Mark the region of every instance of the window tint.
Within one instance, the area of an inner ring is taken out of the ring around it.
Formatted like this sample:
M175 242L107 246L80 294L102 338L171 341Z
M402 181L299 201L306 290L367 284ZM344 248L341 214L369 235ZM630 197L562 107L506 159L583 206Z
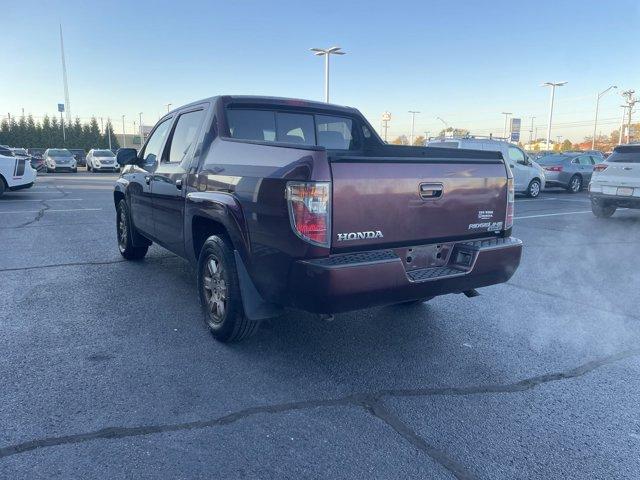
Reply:
M640 163L640 149L634 150L630 149L624 149L627 151L615 151L608 157L606 161L610 163L612 162L615 163Z
M525 158L523 152L519 149L515 147L509 147L508 153L509 155L509 159L516 162L524 162Z
M589 156L580 156L579 159L579 163L582 165L592 165L592 163Z
M150 166L156 163L161 148L168 133L171 123L171 119L165 120L157 126L148 140L143 152L144 166Z
M277 112L276 117L277 133L276 137L279 142L293 143L311 145L315 145L314 119L313 121L313 115L285 113Z
M178 163L183 161L190 150L192 145L196 140L196 136L198 132L204 116L204 110L199 110L180 115L177 121L171 141L171 144L168 158L168 162L173 163Z
M316 115L317 135L317 144L328 149L341 149L345 150L358 148L353 136L353 124L352 119L340 117Z
M227 112L227 118L231 137L239 139L261 141L275 141L275 112L271 111L236 109L229 109Z

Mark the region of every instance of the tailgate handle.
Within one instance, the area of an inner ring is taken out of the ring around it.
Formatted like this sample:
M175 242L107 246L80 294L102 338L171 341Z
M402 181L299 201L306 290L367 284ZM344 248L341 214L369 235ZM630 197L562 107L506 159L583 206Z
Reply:
M419 189L419 193L422 199L433 199L442 197L443 191L443 184L439 183L421 183Z

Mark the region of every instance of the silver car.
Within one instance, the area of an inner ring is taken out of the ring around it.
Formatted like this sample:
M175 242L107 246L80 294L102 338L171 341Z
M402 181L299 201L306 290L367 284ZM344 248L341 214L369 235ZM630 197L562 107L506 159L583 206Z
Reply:
M592 154L568 153L560 154L552 154L540 158L536 161L545 169L546 183L546 187L560 187L565 189L570 193L577 193L587 186L591 179L595 165L601 162L601 159Z
M116 157L112 151L105 149L91 149L86 157L87 170L92 172L107 171L119 171L119 166L116 161Z
M65 170L75 173L77 172L77 165L76 160L70 151L66 149L61 149L49 148L44 152L43 157L47 172L49 173L58 171Z

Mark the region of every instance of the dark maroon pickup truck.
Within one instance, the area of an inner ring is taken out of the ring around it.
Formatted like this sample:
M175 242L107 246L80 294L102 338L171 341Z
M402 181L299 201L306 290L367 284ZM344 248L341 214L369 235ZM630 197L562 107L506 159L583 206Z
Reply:
M325 315L378 305L420 302L445 293L475 294L475 288L508 281L520 263L522 243L511 237L514 195L512 175L498 152L386 145L356 109L308 101L265 97L219 96L190 104L166 114L156 125L139 154L133 149L120 149L116 160L124 167L114 189L119 250L126 259L141 259L153 241L191 262L197 269L199 295L207 323L216 338L223 341L239 340L254 332L262 319L278 315L287 306Z

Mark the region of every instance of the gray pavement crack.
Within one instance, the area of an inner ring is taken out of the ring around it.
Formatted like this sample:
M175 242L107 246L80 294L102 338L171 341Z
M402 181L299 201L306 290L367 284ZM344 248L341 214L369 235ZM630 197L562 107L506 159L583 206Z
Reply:
M471 478L470 473L461 465L444 453L430 445L403 422L381 402L382 398L422 397L455 395L460 396L487 394L516 393L532 389L543 384L578 378L604 366L640 355L640 347L620 352L584 363L574 368L558 372L539 375L511 383L479 386L381 390L371 394L356 394L333 399L320 399L250 407L217 418L183 423L152 425L133 427L109 427L91 432L73 434L64 436L48 437L0 447L0 459L22 453L42 448L81 443L99 439L116 439L154 434L207 428L228 425L259 414L277 414L316 408L354 406L363 408L372 415L383 421L409 442L452 473L456 478L463 479Z
M51 207L50 205L46 203L46 199L41 202L43 206L36 214L35 217L31 220L18 225L17 226L16 228L22 228L38 222L42 219L46 210L50 209Z

